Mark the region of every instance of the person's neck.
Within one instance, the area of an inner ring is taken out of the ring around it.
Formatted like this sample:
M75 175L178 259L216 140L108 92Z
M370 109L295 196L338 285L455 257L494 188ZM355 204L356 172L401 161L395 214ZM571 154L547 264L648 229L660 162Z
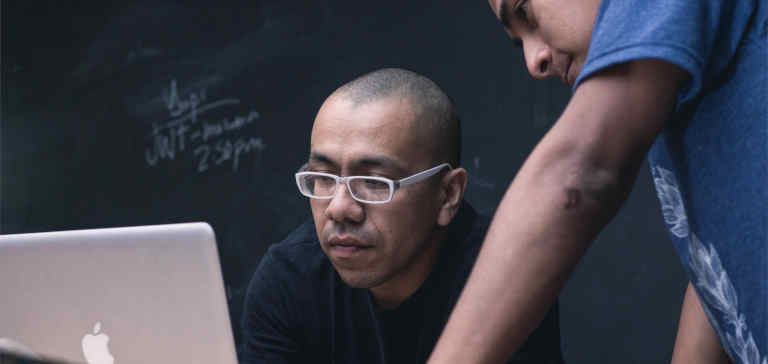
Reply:
M378 286L370 288L379 309L386 310L391 310L396 308L418 290L425 281L433 269L437 261L442 244L444 233L443 231L435 231L432 235L423 252L417 256L409 263L405 269L382 284Z

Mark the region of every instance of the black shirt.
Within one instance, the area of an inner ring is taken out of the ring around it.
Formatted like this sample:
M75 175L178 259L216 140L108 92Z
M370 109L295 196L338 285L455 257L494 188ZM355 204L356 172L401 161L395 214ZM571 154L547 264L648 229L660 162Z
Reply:
M312 220L306 222L281 242L270 247L251 280L246 298L243 319L243 342L241 364L270 363L396 364L425 363L432 351L471 271L489 223L489 218L477 215L472 207L465 202L450 225L433 270L419 289L395 309L383 310L378 308L369 290L349 287L341 279L320 247ZM509 363L562 363L557 305L554 305L546 317Z

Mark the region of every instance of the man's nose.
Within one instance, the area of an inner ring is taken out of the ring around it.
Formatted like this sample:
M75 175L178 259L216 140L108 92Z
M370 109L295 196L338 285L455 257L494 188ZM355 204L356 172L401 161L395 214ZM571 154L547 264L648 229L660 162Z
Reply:
M536 39L529 39L524 41L524 45L523 45L527 68L532 77L538 79L542 79L555 75L553 74L552 59L552 53L549 47L544 43Z
M365 215L364 209L361 203L352 198L347 185L343 183L339 183L337 186L337 191L334 197L330 201L326 209L326 214L333 220L339 222L345 222L343 221L359 223L363 221Z

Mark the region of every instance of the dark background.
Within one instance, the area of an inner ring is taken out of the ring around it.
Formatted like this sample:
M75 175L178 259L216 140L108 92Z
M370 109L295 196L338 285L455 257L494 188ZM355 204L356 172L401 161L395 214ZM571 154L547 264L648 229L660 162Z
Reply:
M207 220L216 230L235 334L239 334L239 316L247 282L264 251L310 215L307 202L297 193L292 175L307 157L309 133L315 112L329 92L357 76L381 67L403 67L430 77L456 100L463 122L464 164L471 176L467 197L481 212L492 214L506 187L530 151L557 118L569 99L570 90L554 81L533 81L525 71L521 51L512 46L484 0L460 1L425 0L372 2L344 0L264 1L75 1L2 1L2 110L0 123L0 234ZM561 320L564 351L569 363L659 363L670 359L686 279L668 238L646 166L626 206L594 243L561 296Z

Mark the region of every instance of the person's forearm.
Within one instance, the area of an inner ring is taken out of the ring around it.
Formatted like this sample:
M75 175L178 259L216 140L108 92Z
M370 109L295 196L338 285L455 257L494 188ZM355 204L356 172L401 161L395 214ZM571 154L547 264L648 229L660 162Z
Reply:
M706 364L727 364L731 363L709 321L691 284L689 283L685 296L682 308L678 331L671 363L674 364L685 364L689 363Z
M582 85L574 96L564 114L531 154L507 191L496 214L469 280L428 363L498 363L508 358L523 342L544 316L593 238L611 218L624 201L633 183L644 156L673 106L677 84L659 90L649 82L646 74L628 65ZM670 66L649 61L641 71L670 71Z
M498 363L507 359L524 341L545 315L578 261L595 235L608 220L624 198L621 189L606 185L599 190L587 191L583 185L570 184L566 182L570 177L568 171L558 175L557 170L567 171L568 167L538 168L535 161L530 161L520 172L503 198L466 287L445 330L446 334L440 340L430 363ZM599 202L592 193L601 195Z

